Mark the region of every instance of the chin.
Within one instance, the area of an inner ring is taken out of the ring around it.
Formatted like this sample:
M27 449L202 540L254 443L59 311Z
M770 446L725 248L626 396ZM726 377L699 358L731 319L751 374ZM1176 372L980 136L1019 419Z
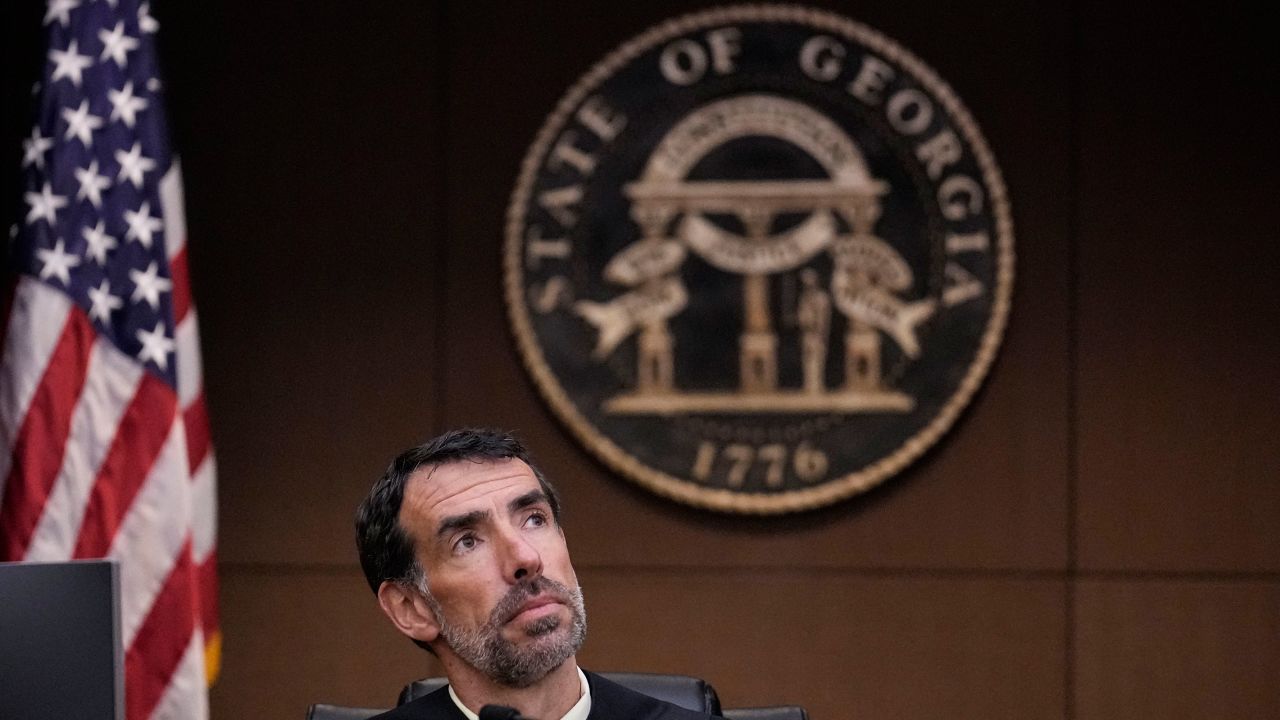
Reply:
M553 614L532 620L516 628L512 628L517 643L523 640L539 642L562 633L556 632L563 630L567 625L566 620L557 614Z

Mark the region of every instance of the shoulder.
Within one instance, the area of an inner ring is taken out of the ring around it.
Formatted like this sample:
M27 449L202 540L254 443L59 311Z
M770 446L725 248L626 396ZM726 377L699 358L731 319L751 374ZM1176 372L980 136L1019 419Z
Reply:
M466 720L448 695L447 688L441 688L411 702L399 706L385 713L376 716L370 720Z
M592 709L589 719L626 717L630 720L705 720L713 716L688 710L629 689L593 673L584 671L590 684L592 697Z

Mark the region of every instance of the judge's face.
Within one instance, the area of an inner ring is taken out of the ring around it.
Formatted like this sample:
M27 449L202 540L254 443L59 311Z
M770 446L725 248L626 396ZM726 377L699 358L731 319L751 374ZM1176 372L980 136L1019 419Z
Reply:
M442 657L451 653L499 683L519 687L535 682L574 654L585 636L585 615L580 592L562 531L554 518L547 497L529 465L517 459L489 461L460 461L419 469L409 480L399 520L414 539L425 576L424 598L434 617L436 638L426 638Z

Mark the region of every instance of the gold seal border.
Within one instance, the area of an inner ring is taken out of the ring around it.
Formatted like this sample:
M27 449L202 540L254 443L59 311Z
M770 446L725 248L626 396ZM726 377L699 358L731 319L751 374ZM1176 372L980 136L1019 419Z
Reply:
M877 31L840 15L801 6L761 4L719 7L674 18L652 27L620 46L580 77L546 119L523 161L507 214L504 260L504 282L509 320L522 358L540 392L578 440L614 470L657 494L700 508L745 514L778 514L802 511L829 505L877 486L916 460L949 430L985 379L999 349L1010 312L1014 271L1013 226L1006 187L994 158L974 119L947 83L915 55ZM549 368L534 336L524 295L522 260L525 211L540 161L572 112L607 78L657 44L694 31L739 22L800 24L833 33L865 46L914 76L945 108L972 149L986 185L996 221L997 268L992 311L976 355L959 386L935 417L893 452L861 470L811 488L774 493L741 492L704 487L648 467L604 435L583 417Z

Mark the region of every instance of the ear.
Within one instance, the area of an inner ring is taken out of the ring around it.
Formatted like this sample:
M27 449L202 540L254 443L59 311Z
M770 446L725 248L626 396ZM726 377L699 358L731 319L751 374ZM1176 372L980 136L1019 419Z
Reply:
M428 643L432 642L438 637L440 628L437 618L420 594L397 583L385 580L378 589L378 600L383 611L396 627L404 634L413 639Z

